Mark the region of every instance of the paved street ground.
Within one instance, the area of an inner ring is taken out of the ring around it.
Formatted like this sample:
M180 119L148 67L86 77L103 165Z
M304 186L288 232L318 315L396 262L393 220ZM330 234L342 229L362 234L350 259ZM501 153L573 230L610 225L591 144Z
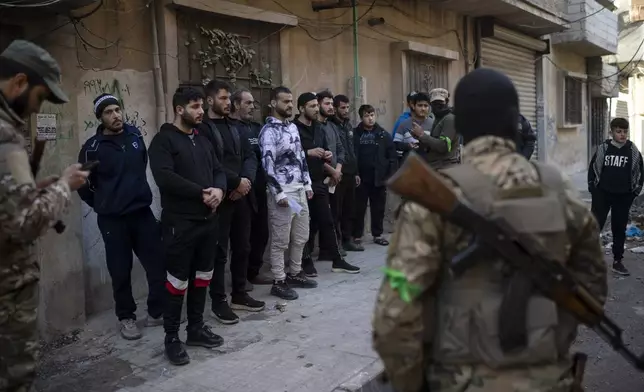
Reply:
M219 349L188 348L193 362L183 367L174 367L167 362L163 354L163 327L147 328L142 340L131 342L123 340L118 333L114 316L111 311L90 321L84 331L59 343L61 347L52 351L44 358L37 390L51 392L157 392L166 391L289 392L317 391L322 392L355 390L379 372L381 368L375 353L371 349L371 316L376 294L383 274L378 270L384 263L386 248L366 242L366 252L352 253L348 259L362 268L362 273L354 275L331 273L331 262L321 262L317 264L320 286L313 290L298 290L301 299L279 306L287 302L268 295L270 286L257 286L252 294L267 302L267 310L260 313L239 313L242 322L233 326L222 326L210 317L209 323L227 342Z
M55 343L43 360L36 390L44 392L161 392L165 391L290 392L304 392L376 391L375 382L360 390L361 385L372 379L382 368L371 346L371 313L382 275L379 269L384 263L385 248L368 243L366 252L350 254L349 260L363 267L360 275L335 274L330 272L330 263L324 262L318 264L320 288L311 291L299 290L300 299L281 308L282 301L268 295L269 286L258 286L253 294L267 301L267 310L258 314L243 313L240 325L223 327L211 319L210 323L227 341L223 347L213 350L190 348L192 363L180 368L169 365L164 357L162 327L146 329L144 338L134 342L125 341L118 335L113 315L109 312L92 320L83 331ZM632 273L632 277L622 278L609 275L610 292L607 308L608 314L625 329L625 341L638 353L644 352L644 257L627 251L625 262ZM589 354L585 392L644 391L644 376L630 368L627 363L592 332L583 329L579 336L577 348Z

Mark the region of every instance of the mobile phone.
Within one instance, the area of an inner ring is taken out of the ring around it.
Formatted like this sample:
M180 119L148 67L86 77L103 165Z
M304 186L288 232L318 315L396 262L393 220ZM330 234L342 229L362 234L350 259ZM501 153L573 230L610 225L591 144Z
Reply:
M89 161L83 164L80 169L82 171L90 171L94 169L99 163L98 159L94 161Z

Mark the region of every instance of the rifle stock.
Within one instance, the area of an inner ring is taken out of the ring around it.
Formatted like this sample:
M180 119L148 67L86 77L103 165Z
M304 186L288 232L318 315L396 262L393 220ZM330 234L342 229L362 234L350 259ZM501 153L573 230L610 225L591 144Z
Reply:
M605 314L603 306L582 283L577 280L563 265L550 256L550 252L529 236L518 233L503 219L490 219L479 214L468 206L466 202L462 202L440 174L427 165L419 155L411 152L399 170L388 182L388 187L403 198L415 202L473 233L476 239L464 253L455 257L451 265L452 273L457 277L476 261L485 259L480 252L493 251L495 257L501 257L522 273L527 275L541 294L557 303L558 306L567 311L579 321L591 328L638 370L644 371L644 355L638 357L624 345L621 328Z
M420 155L412 151L405 160L403 164L397 172L388 180L387 185L392 191L407 199L415 202L431 210L440 214L446 214L451 213L459 202L457 197L444 179L433 170L423 159Z

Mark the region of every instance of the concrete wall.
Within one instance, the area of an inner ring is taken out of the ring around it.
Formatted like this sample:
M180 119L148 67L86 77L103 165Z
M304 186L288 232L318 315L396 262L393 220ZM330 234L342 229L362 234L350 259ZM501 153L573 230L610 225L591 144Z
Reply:
M619 96L615 99L610 100L611 118L624 116L623 110L618 110L618 101L621 104L626 103L628 110L628 114L627 118L630 124L629 137L637 146L641 152L644 147L644 77L639 75L629 77L628 81L621 84L628 84L628 92L619 92Z
M75 25L65 18L48 15L38 16L31 12L18 15L3 13L1 23L25 25L26 36L49 50L61 65L64 88L72 100L62 106L44 105L41 112L57 115L57 139L48 144L42 167L42 174L60 173L66 166L76 161L80 147L95 131L98 124L92 112L92 99L104 92L116 94L123 100L127 121L140 128L148 144L159 126L154 90L152 29L152 12L158 25L163 86L167 118L171 118L171 96L178 84L177 43L176 9L156 2L152 7L147 0L107 0L98 11ZM359 71L363 81L363 101L376 107L380 123L389 129L402 110L405 91L400 88L404 80L398 69L392 72L392 56L405 56L391 43L410 42L423 44L436 53L446 50L459 57L449 65L449 89L453 91L457 81L465 72L465 51L473 52L472 33L465 39L462 18L452 12L432 10L425 1L397 1L394 6L376 6L359 24ZM46 338L82 326L87 316L113 306L110 278L105 265L104 248L94 213L76 196L66 219L67 231L60 236L51 231L38 243L38 254L42 266L41 297L41 328ZM313 12L308 1L235 0L236 3L271 11L298 15L300 23L315 39L299 27L285 27L280 33L283 84L291 88L295 94L329 88L335 93L350 93L349 84L353 75L353 53L350 10L345 9ZM136 297L147 293L141 267L135 262L133 285ZM365 23L369 17L383 17L386 24L371 28ZM158 193L152 179L148 176L154 192L154 211L159 212ZM93 5L75 13L80 15L94 9ZM362 15L369 7L360 5L358 13ZM334 39L321 40L339 33ZM467 60L474 62L471 54Z
M618 32L617 25L617 15L593 0L567 0L566 17L570 20L575 22L570 24L570 28L565 32L553 35L553 43L586 41L595 45L611 53L617 53L617 47Z
M359 73L364 79L364 101L376 107L379 122L389 130L404 107L403 102L407 91L394 94L401 83L401 75L392 71L390 61L395 51L391 44L402 41L411 41L462 53L461 45L471 45L471 33L467 42L459 43L455 30L463 41L462 18L453 12L433 9L425 1L419 0L394 1L394 6L377 5L359 23L358 43ZM319 12L312 11L310 1L235 0L231 2L250 6L265 10L294 15L299 18L299 24L312 35L314 40L301 28L287 28L280 32L281 40L283 84L291 88L296 96L304 91L318 91L329 88L333 93L347 93L352 89L353 63L352 12L347 9L327 10ZM451 62L449 72L450 86L445 86L453 90L457 81L465 72L464 60ZM370 27L366 23L369 18L385 18L385 25ZM362 16L368 9L371 2L367 2L358 7L358 16ZM172 28L166 30L166 35L172 34ZM328 40L324 39L337 34L335 38Z
M560 101L558 85L561 77L560 71L563 70L586 75L586 65L585 58L557 47L553 46L549 56L552 61L543 61L544 87L544 104L545 128L543 133L545 137L547 154L546 161L557 165L567 174L577 173L586 169L588 154L588 140L589 134L587 98L587 87L584 83L583 96L583 106L584 110L582 118L583 125L566 128L560 128L560 116L565 115L558 105Z

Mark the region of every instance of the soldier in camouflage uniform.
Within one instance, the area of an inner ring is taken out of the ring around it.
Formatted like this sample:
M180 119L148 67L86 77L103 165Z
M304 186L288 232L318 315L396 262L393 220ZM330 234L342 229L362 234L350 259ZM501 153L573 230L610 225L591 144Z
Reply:
M80 164L75 164L66 169L60 177L49 177L36 184L33 178L23 136L24 120L34 113L38 112L43 101L48 100L54 103L65 103L69 100L59 87L60 71L55 60L43 49L27 41L14 41L0 56L0 289L0 392L28 392L35 377L35 365L39 346L37 319L39 268L33 246L36 240L41 236L59 219L70 202L71 193L84 184L88 173L80 170Z
M412 202L406 202L401 209L388 254L386 271L388 276L381 286L374 315L374 346L384 363L386 374L396 392L571 392L573 382L570 347L577 333L577 322L548 299L534 294L530 297L550 307L550 311L528 312L526 327L529 338L529 351L508 354L499 349L499 311L485 314L485 302L499 282L494 280L505 262L492 256L484 256L461 276L455 279L444 265L458 252L466 248L473 237L466 229L447 222L436 214ZM468 165L481 177L485 176L498 194L528 189L540 189L546 181L540 168L547 165L533 165L516 151L514 140L518 118L518 99L516 89L505 75L488 69L479 69L463 77L455 92L456 128L464 139L463 164ZM555 201L562 207L552 215L561 221L560 231L548 248L588 289L603 304L606 298L607 286L606 267L600 245L597 223L573 186L556 171L551 170L560 180ZM459 187L450 175L445 173L456 193L467 199L466 186ZM545 238L535 234L535 239L543 244ZM475 206L477 197L470 197L471 204ZM539 219L528 219L526 226Z

